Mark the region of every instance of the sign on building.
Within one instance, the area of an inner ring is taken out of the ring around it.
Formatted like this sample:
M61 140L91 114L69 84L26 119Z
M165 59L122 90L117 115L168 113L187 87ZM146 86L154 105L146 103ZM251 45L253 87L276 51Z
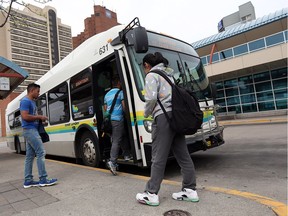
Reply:
M9 78L5 77L0 77L0 90L5 90L9 91L10 89L10 82Z

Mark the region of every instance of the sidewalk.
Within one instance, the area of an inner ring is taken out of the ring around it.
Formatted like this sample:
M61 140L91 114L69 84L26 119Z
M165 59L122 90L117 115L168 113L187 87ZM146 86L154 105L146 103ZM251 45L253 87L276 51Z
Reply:
M211 188L203 186L199 182L198 193L201 201L197 203L182 201L176 201L171 198L171 194L180 190L182 184L179 182L164 180L159 194L160 198L160 204L157 208L140 204L135 199L136 193L143 191L147 180L147 177L121 173L117 176L113 176L108 170L88 167L49 160L46 160L46 165L50 175L59 179L58 184L48 187L37 187L26 189L23 188L23 182L21 178L23 174L22 170L24 157L23 155L14 155L13 160L9 160L9 155L5 155L0 160L1 165L0 172L6 174L0 176L0 216L9 216L14 214L32 216L46 215L67 216L91 215L100 216L160 216L164 215L169 216L177 215L210 216L221 216L225 215L242 216L244 215L255 216L261 215L272 216L276 213L264 204L272 201L267 199L260 203L246 197L236 196L228 192L222 191L217 188ZM185 212L188 214L171 214L171 211Z

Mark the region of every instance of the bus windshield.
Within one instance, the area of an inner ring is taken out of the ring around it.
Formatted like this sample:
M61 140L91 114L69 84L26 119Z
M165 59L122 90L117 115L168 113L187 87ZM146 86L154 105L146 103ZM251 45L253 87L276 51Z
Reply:
M130 58L135 80L136 80L137 88L139 94L142 100L144 100L144 96L143 92L145 83L145 73L142 64L143 57L148 53L152 53L159 52L169 61L169 65L174 71L173 75L177 83L181 86L196 92L202 91L208 87L208 79L205 71L200 59L195 51L192 46L176 39L151 32L147 32L148 34L149 48L147 53L136 53L132 46L127 47Z

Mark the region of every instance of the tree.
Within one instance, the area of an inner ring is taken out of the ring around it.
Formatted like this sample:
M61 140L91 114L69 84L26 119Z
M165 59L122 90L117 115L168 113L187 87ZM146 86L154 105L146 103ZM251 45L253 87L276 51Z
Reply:
M17 16L12 13L11 14L13 4L15 4L20 5L29 9L28 5L25 1L15 0L0 0L0 12L4 18L4 20L1 24L0 22L0 28L2 28L7 22L9 18L14 19L12 20L17 20L19 23L19 19L21 23L21 20ZM44 4L53 0L34 0L35 2Z

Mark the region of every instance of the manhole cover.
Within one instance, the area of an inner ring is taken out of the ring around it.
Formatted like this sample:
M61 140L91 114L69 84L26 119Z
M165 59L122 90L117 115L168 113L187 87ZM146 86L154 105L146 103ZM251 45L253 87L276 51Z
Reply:
M192 216L189 212L181 210L170 210L166 212L162 215L167 216Z

